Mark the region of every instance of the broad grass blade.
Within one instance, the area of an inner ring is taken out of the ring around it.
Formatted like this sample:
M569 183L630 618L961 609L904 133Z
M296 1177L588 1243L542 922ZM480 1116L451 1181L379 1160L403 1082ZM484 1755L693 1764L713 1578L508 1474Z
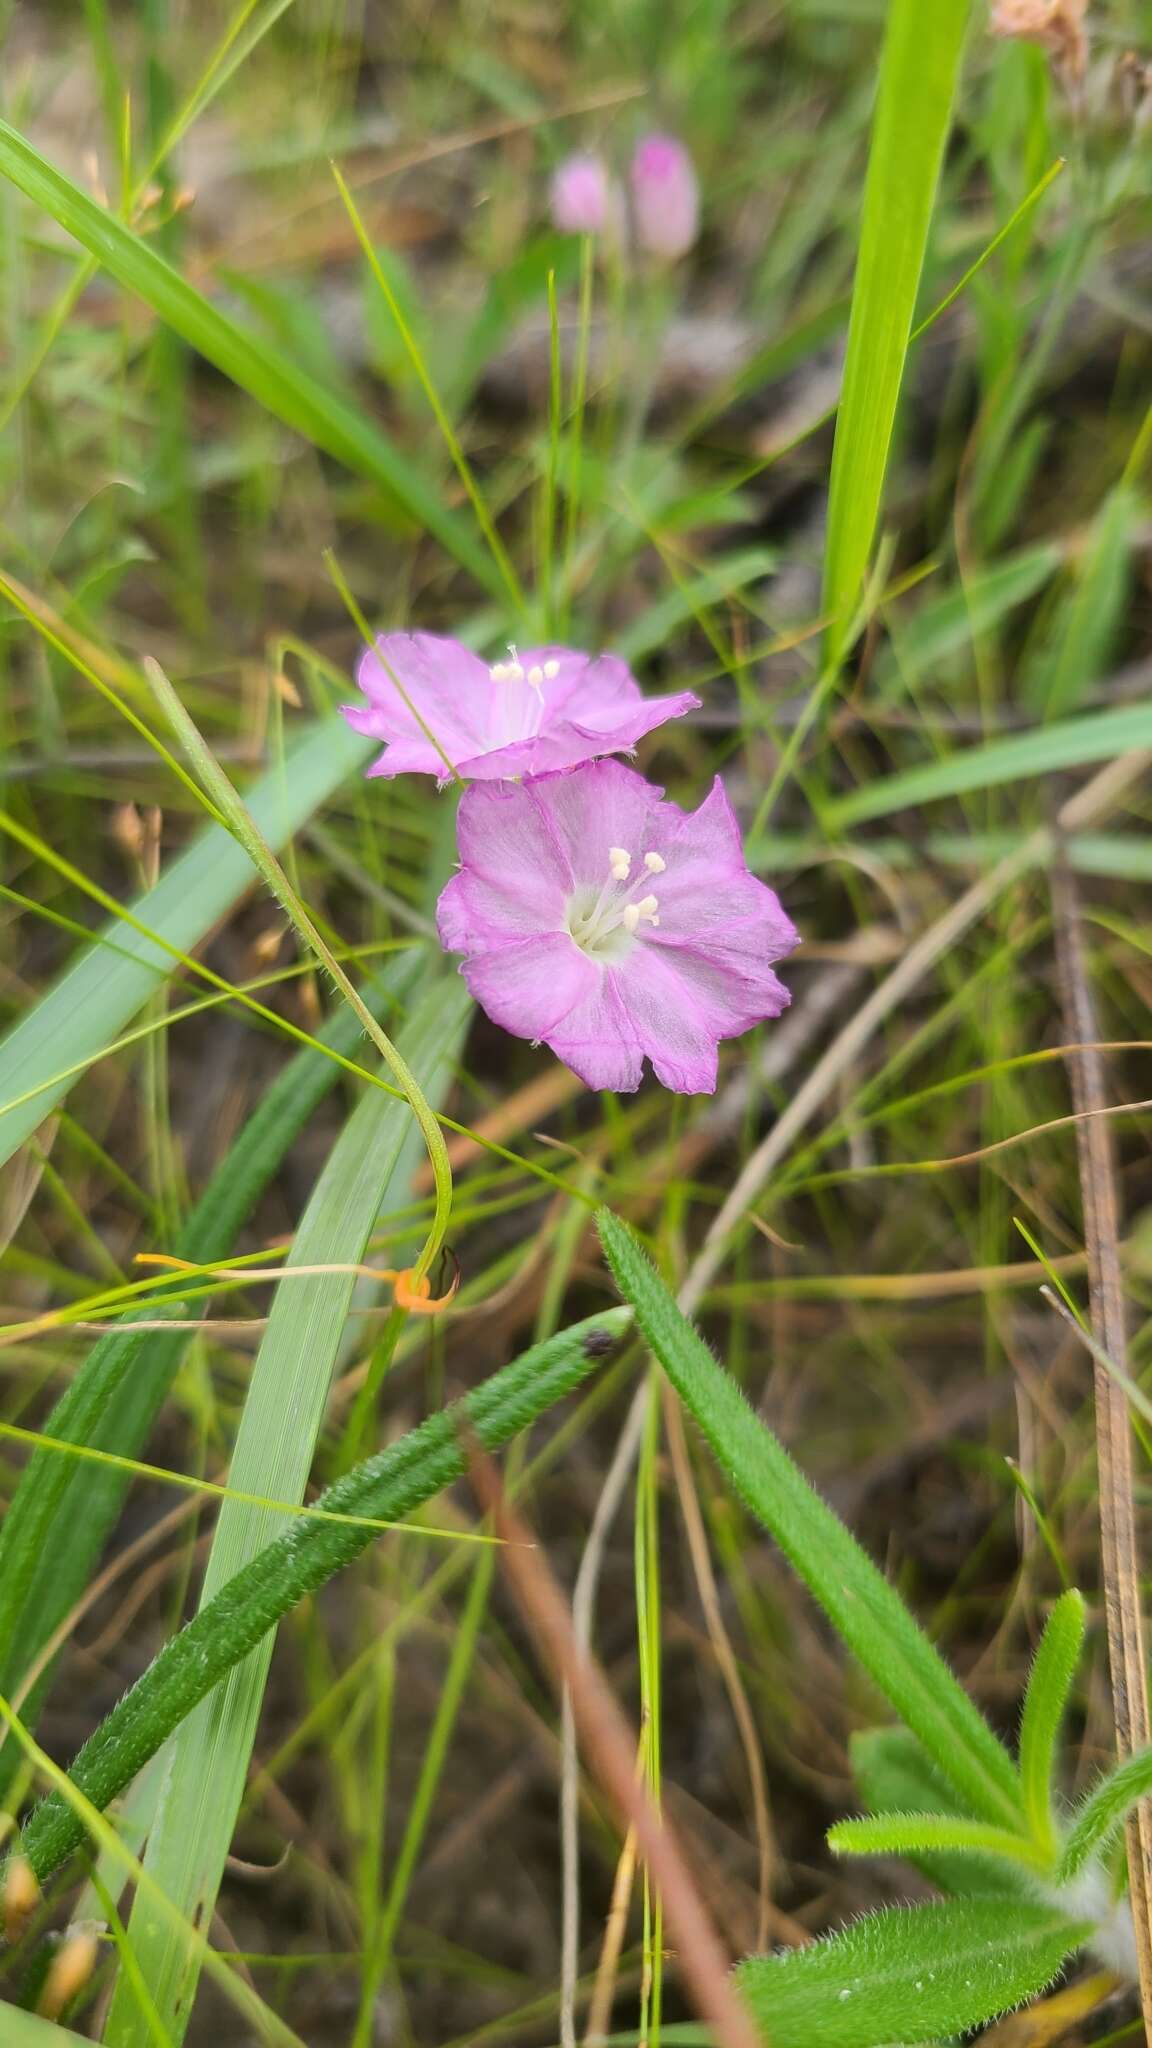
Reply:
M977 790L1074 769L1152 746L1152 703L1115 707L1089 716L1066 720L984 745L956 750L944 759L862 784L856 791L826 807L824 825L833 830L868 819Z
M214 824L201 833L154 887L130 906L131 915L147 932L114 920L0 1043L0 1165L4 1164L66 1094L78 1065L97 1057L173 970L174 951L191 952L256 879L249 856L228 831ZM273 847L283 847L309 818L369 756L373 743L351 732L340 720L313 726L247 794L247 807Z
M499 595L502 586L489 559L466 524L445 506L438 490L368 419L303 371L265 339L240 327L192 286L160 254L59 171L10 125L0 120L0 171L89 251L119 283L142 298L173 331L258 402L316 446L374 482L488 591Z
M835 666L852 614L860 598L879 514L884 479L943 154L949 129L970 0L890 0L864 200L859 254L853 293L845 369L831 468L823 609L831 618L828 655Z
M89 2048L85 2039L71 2030L0 2001L0 2036L5 2048Z
M302 1500L355 1283L348 1273L292 1278L291 1267L359 1262L388 1192L412 1121L408 1105L371 1090L356 1108L335 1145L302 1217L256 1360L236 1442L229 1479L238 1491L284 1501ZM173 1741L157 1819L144 1864L181 1915L195 1927L209 1924L245 1783L275 1637L271 1633L186 1722ZM142 1896L133 1911L129 1939L164 2023L178 2043L187 2025L200 1961ZM422 1088L434 1098L444 1090L467 1015L468 1000L460 982L433 975L400 1036L400 1046L418 1067ZM228 1501L221 1509L200 1599L205 1606L285 1525L278 1511ZM145 2048L147 2035L136 1999L122 1980L114 1998L105 2039L116 2048Z

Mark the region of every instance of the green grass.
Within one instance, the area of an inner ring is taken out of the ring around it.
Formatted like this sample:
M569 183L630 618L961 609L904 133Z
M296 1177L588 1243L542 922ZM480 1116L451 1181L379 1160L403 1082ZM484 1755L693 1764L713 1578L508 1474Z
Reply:
M1060 1031L1045 825L1095 776L1100 802L1070 836L1113 1104L1152 1097L1146 241L1152 130L1124 115L1115 61L1152 50L1137 0L1093 9L1094 64L1075 108L1038 47L995 40L966 0L579 4L548 25L451 1L420 11L231 0L200 10L69 0L0 18L0 1494L0 1787L21 1817L159 1651L319 1493L526 1351L616 1300L592 1223L599 1202L635 1226L675 1293L756 1150L874 990L969 889L1000 873L962 930L839 1064L767 1179L752 1185L697 1310L717 1356L917 1615L912 1691L947 1658L981 1713L949 1697L972 1780L1011 1725L1045 1621L1064 1584L1098 1585L1090 1363L1036 1291L1046 1262L1084 1307L1084 1227ZM594 2006L614 2033L656 2047L694 2019L659 1898L591 1777L565 1757L558 1706L487 1545L465 1480L298 1600L174 1733L162 1766L114 1804L0 1966L4 2042L221 2043L233 2032L316 2048L577 2043ZM364 777L372 749L339 721L359 643L356 622L454 633L492 658L538 632L623 652L648 690L695 687L704 710L643 742L637 765L689 806L723 773L750 850L802 930L791 1017L724 1048L716 1099L565 1092L554 1058L477 1019L430 933L438 884L453 866L455 793ZM850 1744L889 1710L813 1616L699 1436L673 1461L661 1379L639 1343L591 1371L517 1440L506 1467L545 1553L571 1591L596 1523L591 1638L638 1733L637 1770L673 1820L732 1955L838 1926L893 1896L890 1872L830 1857L824 1831L853 1812ZM600 146L622 172L635 137L658 125L684 135L701 172L705 236L667 275L550 230L546 181L568 148ZM1132 1379L1152 1369L1147 1111L1114 1116ZM76 1915L103 1923L100 1964L58 2028L34 2016L52 1930ZM1113 1755L1102 1627L1070 1703L1079 1794ZM427 1268L446 1315L402 1314L382 1273ZM1038 1817L1052 1729L1034 1710L1025 1778ZM753 1800L744 1694L769 1815Z

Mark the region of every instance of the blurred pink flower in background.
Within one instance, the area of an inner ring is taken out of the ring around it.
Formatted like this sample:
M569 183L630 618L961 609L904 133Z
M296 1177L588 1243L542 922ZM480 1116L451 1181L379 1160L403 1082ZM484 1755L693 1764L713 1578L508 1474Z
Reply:
M551 215L556 228L564 233L599 234L617 222L620 209L619 198L604 162L592 152L578 152L569 156L559 165L552 178L550 190Z
M1037 42L1046 50L1057 68L1072 85L1083 79L1087 63L1088 48L1085 24L1089 0L994 0L988 25L994 35L1010 39L1015 38Z
M739 828L719 778L697 812L685 813L635 771L614 760L597 760L571 771L525 781L476 783L463 794L457 819L461 869L440 896L437 917L443 947L466 956L461 970L472 994L494 1022L518 1037L546 1043L590 1088L632 1092L640 1083L646 1056L663 1086L681 1093L712 1093L717 1083L717 1044L780 1014L791 998L771 967L798 943L797 933L772 890L748 873Z
M388 743L368 774L429 773L445 783L454 771L467 780L533 775L566 768L603 754L630 750L651 729L700 705L693 692L645 698L625 661L611 654L593 656L558 646L508 651L507 658L490 665L457 641L428 633L382 634L362 656L356 680L368 704L340 708L354 730Z
M699 185L691 158L683 145L674 137L657 133L640 140L630 165L633 214L638 244L649 254L672 261L684 255L696 240L699 224Z

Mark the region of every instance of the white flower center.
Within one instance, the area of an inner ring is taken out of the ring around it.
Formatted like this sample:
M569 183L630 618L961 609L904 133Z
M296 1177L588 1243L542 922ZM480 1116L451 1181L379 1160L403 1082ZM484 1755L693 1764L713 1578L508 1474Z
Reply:
M660 924L658 897L650 892L638 897L636 892L647 885L653 875L666 871L666 861L656 851L643 854L640 874L631 883L632 856L625 848L608 848L608 877L598 891L594 884L581 884L573 893L566 906L566 926L575 943L593 960L609 962L621 960L627 955L646 924L657 928Z

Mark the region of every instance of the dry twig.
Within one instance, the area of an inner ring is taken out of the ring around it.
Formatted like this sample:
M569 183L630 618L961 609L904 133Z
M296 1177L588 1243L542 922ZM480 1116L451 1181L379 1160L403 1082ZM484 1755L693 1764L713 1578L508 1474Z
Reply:
M500 1560L521 1609L549 1666L567 1689L586 1755L604 1790L635 1836L637 1847L661 1895L670 1930L678 1945L680 1970L689 1995L722 2048L763 2048L757 2031L730 1978L729 1963L676 1838L657 1811L635 1769L637 1742L597 1663L579 1647L568 1606L526 1523L509 1504L496 1466L474 1441L468 1447L472 1483L502 1542Z
M1088 1266L1091 1322L1096 1344L1126 1372L1126 1318L1119 1246L1119 1220L1111 1126L1107 1117L1103 1059L1094 1042L1098 1034L1084 954L1078 893L1072 872L1058 847L1053 882L1057 951L1067 1038L1081 1042L1068 1061L1077 1121L1077 1145ZM1103 1590L1118 1754L1125 1757L1149 1744L1149 1715L1133 1493L1132 1439L1127 1398L1121 1384L1096 1356L1094 1375ZM1134 1923L1145 2034L1152 2042L1152 1804L1141 1801L1126 1826L1131 1910Z

